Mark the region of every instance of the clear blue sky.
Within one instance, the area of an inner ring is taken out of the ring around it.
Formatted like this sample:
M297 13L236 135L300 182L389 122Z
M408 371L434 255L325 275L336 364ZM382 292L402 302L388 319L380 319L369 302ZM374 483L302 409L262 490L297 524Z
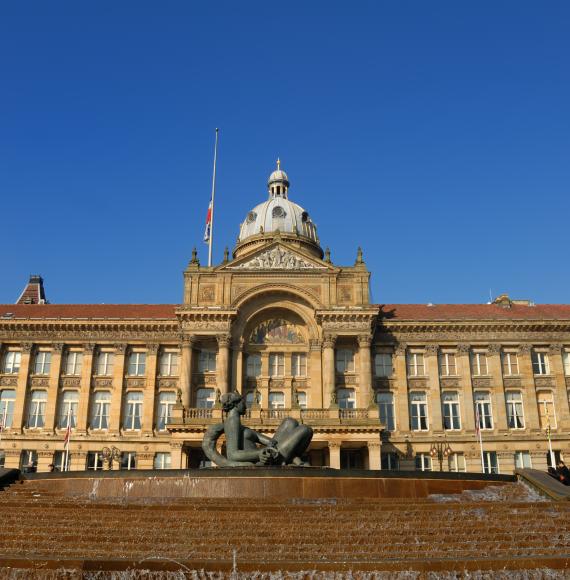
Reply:
M489 1L248 2L131 1L3 2L0 6L0 172L2 256L0 303L15 301L31 272L44 275L48 300L59 303L145 303L180 302L182 294L182 273L195 244L204 263L207 249L201 240L210 188L214 127L220 127L215 258L220 262L225 244L233 248L240 223L250 208L266 198L266 179L279 155L291 180L291 198L312 213L323 245L330 246L334 263L353 264L358 244L372 273L373 300L377 302L483 302L500 292L541 302L570 302L569 229L570 201L570 2Z

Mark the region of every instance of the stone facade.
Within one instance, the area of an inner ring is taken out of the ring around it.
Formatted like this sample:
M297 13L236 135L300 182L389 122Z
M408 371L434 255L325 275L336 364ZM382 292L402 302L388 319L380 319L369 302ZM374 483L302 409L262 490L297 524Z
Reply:
M221 420L220 395L232 389L245 394L250 405L244 423L270 434L288 414L312 426L315 432L310 451L312 464L335 467L385 469L482 470L482 456L474 425L478 410L486 469L510 473L517 462L545 470L548 447L546 432L549 424L554 452L570 458L570 412L567 393L570 386L570 305L536 305L502 296L491 305L379 305L369 303L369 273L359 250L354 266L337 266L320 247L313 224L304 236L295 224L285 229L263 227L238 240L234 253L217 266L201 266L195 252L184 273L183 303L178 305L59 305L30 303L0 306L0 423L5 423L0 442L4 466L45 469L65 466L64 439L68 420L72 424L69 469L102 468L198 467L204 460L200 445L206 427ZM273 198L288 191L288 179L269 181Z

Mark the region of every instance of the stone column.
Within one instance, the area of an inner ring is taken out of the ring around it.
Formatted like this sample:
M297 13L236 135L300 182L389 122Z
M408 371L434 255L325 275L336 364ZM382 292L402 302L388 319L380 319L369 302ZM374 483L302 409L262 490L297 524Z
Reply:
M394 398L395 414L396 432L404 433L409 432L410 428L409 407L409 401L407 383L406 356L406 344L400 343L395 346L393 368L394 366Z
M369 461L369 470L381 470L381 443L378 439L373 441L369 441L367 442Z
M524 409L526 425L529 430L536 433L540 432L540 425L538 411L537 401L531 355L532 346L527 344L520 344L518 353L519 371L521 378L521 383L525 405Z
M470 344L457 344L457 372L459 376L460 385L462 386L460 394L462 398L461 413L461 419L464 432L470 433L475 431L475 419L474 402L470 363Z
M227 393L229 389L228 373L229 357L230 335L223 334L225 335L217 335L218 349L217 372L217 385L220 390L221 394Z
M340 461L341 443L340 441L328 441L329 455L329 467L336 469L340 469L341 463Z
M184 459L185 459L184 446L183 442L175 441L170 442L171 463L171 469L185 469L186 467Z
M359 353L359 376L360 380L359 391L360 402L359 407L364 408L375 408L376 404L374 400L374 390L372 382L371 349L371 337L368 335L358 335Z
M244 342L242 338L236 343L234 343L232 351L232 378L231 382L233 390L243 394L243 354Z
M158 355L159 345L155 343L147 344L146 369L146 382L144 390L143 401L142 432L144 434L152 435L154 426L154 418L155 396L156 391Z
M499 434L508 432L508 427L505 395L500 356L501 348L500 344L490 344L487 353L488 373L491 378L491 385L490 394L493 400L494 418L494 425Z
M23 424L25 419L24 416L26 408L27 387L28 383L33 346L33 343L23 343L21 346L22 352L21 357L20 368L17 379L16 395L12 429L16 433L21 433Z
M53 343L49 380L49 385L47 391L46 413L44 430L53 432L55 428L58 399L58 394L61 369L63 345L62 343Z
M146 448L149 446L145 446L145 449L143 452L137 453L137 470L152 470L154 466L154 453Z
M428 386L427 399L429 402L428 410L429 426L430 431L435 434L443 433L442 409L441 392L439 385L439 374L438 359L439 349L438 345L431 344L426 346L425 355L425 366Z
M322 345L320 340L316 339L309 339L309 350L307 358L307 384L309 388L307 390L307 408L324 408L325 393L323 385L322 372L323 365L322 358Z
M10 469L19 469L20 464L21 450L19 449L4 449L5 459L5 468Z
M191 404L192 380L194 354L193 349L196 339L195 335L191 335L183 338L181 344L181 354L180 377L179 388L181 392L181 401L185 409L189 408Z
M38 458L37 472L49 472L49 465L53 463L54 455L54 450L38 450L37 454Z
M337 405L335 378L335 349L336 335L329 335L325 335L322 346L323 352L323 401L325 407L328 403L329 407Z
M76 431L82 433L87 433L89 418L88 418L90 398L92 374L94 354L95 345L91 343L87 343L84 348L81 377L81 384L79 392L78 411L78 415L76 419Z
M110 418L109 431L112 433L119 433L121 422L123 396L123 392L125 369L125 363L127 344L117 344L115 347L115 353L113 371L113 385L111 397Z
M552 344L549 349L549 358L551 375L553 376L554 389L555 407L557 422L557 431L567 433L570 429L570 411L562 358L562 344Z

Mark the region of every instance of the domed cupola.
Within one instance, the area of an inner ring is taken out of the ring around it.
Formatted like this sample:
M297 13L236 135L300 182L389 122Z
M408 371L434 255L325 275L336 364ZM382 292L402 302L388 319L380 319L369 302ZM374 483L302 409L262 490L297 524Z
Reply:
M315 225L312 221L307 211L297 204L288 199L288 194L290 182L287 173L281 169L281 163L278 158L276 170L271 173L268 180L268 187L269 199L263 203L258 205L248 213L245 220L241 225L238 241L233 253L236 258L271 241L278 235L289 243L302 246L321 259L324 254L320 246Z

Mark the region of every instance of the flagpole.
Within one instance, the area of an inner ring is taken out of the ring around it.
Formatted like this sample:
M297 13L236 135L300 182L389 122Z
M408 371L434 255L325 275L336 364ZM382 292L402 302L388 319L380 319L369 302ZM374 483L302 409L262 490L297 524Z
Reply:
M71 432L71 427L70 423L71 415L71 405L68 410L68 414L67 427L69 436L67 437L65 449L65 456L64 471L68 471L69 455L69 447Z
M480 419L479 406L476 402L475 409L476 407L476 415L475 419L476 421L476 434L479 441L481 457L482 473L485 473L484 455L481 428L480 423Z
M217 152L218 142L218 135L220 129L216 128L215 139L214 157L213 170L212 187L211 198L211 207L210 230L209 242L208 257L208 267L211 267L212 263L213 230L214 220L214 199L215 195L216 173Z
M0 426L0 442L1 440L2 434L5 428L6 428L7 410L7 401L6 401L4 406L4 410L2 420L2 422Z
M481 430L479 430L479 436L480 450L481 456L482 472L485 473L484 454L483 448L482 435Z
M549 450L551 462L553 468L556 469L555 456L552 448L551 435L551 431L550 420L548 412L548 409L546 409L547 425L547 430L546 428Z

